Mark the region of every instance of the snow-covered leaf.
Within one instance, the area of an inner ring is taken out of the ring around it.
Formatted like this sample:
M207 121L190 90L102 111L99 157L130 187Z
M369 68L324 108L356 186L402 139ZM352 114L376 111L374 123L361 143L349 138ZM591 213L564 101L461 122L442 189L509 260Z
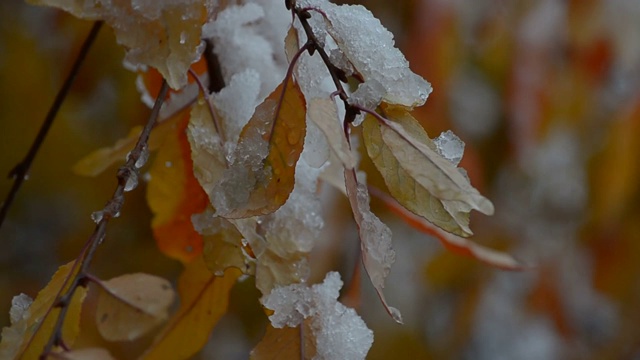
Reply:
M392 196L408 209L414 213L425 218L445 230L463 236L468 236L472 234L469 224L469 214L470 208L465 212L455 208L457 202L440 199L433 195L410 175L408 167L417 167L424 166L424 157L410 158L411 162L399 160L393 150L384 140L382 134L383 129L372 116L367 116L363 124L363 140L369 156L382 176ZM425 145L431 149L435 149L435 146L421 126L413 117L407 116L394 118L398 124L417 141Z
M167 319L169 306L173 303L175 295L170 283L162 278L142 273L124 275L102 282L103 289L98 299L96 314L96 321L99 332L106 340L113 341L133 340L141 336Z
M389 274L391 266L395 260L395 253L392 247L391 230L372 213L369 207L369 194L365 185L357 182L355 170L344 170L346 192L353 212L354 218L357 224L361 245L362 258L365 269L383 305L391 317L398 323L402 323L402 318L399 310L388 305L383 292L385 278Z
M213 328L219 320L226 312L231 288L241 274L239 270L232 268L226 270L223 277L217 277L209 271L201 257L187 265L178 282L178 290L180 297L180 308L170 319L153 343L140 358L145 360L160 359L188 359L200 351L207 341Z
M240 218L273 213L285 203L294 187L295 167L303 148L306 130L304 97L292 77L278 87L256 109L254 115L241 132L235 154L235 159L214 190L213 204L219 215L229 218Z
M35 359L39 357L45 345L53 334L54 326L61 309L52 306L59 292L66 290L69 285L65 282L68 277L74 275L72 262L60 267L49 282L40 292L30 305L28 298L24 296L15 297L11 308L11 326L2 329L2 339L0 343L0 359L7 359L21 358L26 359ZM68 308L62 329L63 341L71 347L80 330L79 322L82 304L87 293L86 288L81 287L76 290Z
M337 301L340 289L343 284L338 273L329 272L322 283L310 287L304 284L296 284L276 288L261 300L265 307L274 311L269 318L273 327L281 329L287 327L293 328L305 323L302 329L307 329L306 323L310 320L311 335L304 333L305 343L310 340L306 336L311 336L316 344L310 348L315 350L316 354L315 359L335 360L350 359L365 359L373 340L373 333L353 309L348 308ZM259 344L252 355L264 354L269 355L262 352L264 344ZM277 341L277 333L269 337L265 336L264 341ZM300 347L300 338L295 346Z
M107 3L100 0L77 1L73 0L29 0L32 4L52 6L66 11L79 18L90 20L103 20L114 30L117 40L126 50L125 61L132 66L140 67L151 66L159 71L173 89L178 89L187 84L187 71L191 64L198 60L203 49L201 45L201 30L208 13L203 0L174 1L111 1Z

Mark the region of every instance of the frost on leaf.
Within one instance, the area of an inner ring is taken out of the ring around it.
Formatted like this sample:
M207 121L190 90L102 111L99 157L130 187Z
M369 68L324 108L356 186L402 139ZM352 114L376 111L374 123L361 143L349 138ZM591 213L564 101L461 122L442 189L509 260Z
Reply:
M431 193L429 189L416 180L411 174L412 168L424 167L428 165L424 155L412 157L408 155L404 156L398 150L405 151L409 149L400 149L399 145L387 142L382 136L383 131L392 131L380 125L372 116L368 116L363 123L363 140L369 156L385 181L391 195L410 211L430 221L440 228L458 235L467 236L472 234L469 224L469 215L470 207L460 207L466 205L458 201L444 200ZM422 127L414 118L407 114L393 117L394 121L416 140L430 149L438 150ZM457 172L453 164L449 164L448 168L452 168ZM410 147L407 143L401 146ZM397 114L392 111L387 114Z
M344 170L346 192L358 227L361 246L362 258L365 269L384 307L391 317L398 323L402 323L402 318L399 310L388 305L383 292L385 278L389 274L391 266L395 260L395 253L392 247L391 230L383 223L370 211L369 204L370 199L366 186L357 182L355 170Z
M241 132L234 156L234 161L218 183L214 190L213 204L219 215L228 218L242 218L273 213L285 203L294 187L295 167L303 148L306 130L304 97L291 76L287 81L279 86L256 109L253 116Z
M389 149L388 155L392 155L392 163L397 162L399 167L403 169L415 183L427 190L432 196L442 201L444 207L452 217L461 216L473 209L477 210L487 215L492 215L494 211L493 204L472 187L467 177L451 162L440 155L430 146L433 146L423 132L417 132L415 125L404 125L417 122L404 108L385 108L387 117L392 120L382 118L378 119L381 123L378 129L373 124L369 129L372 133L377 130L384 146ZM372 159L382 156L381 147L371 142L372 147L368 151ZM455 221L459 225L464 225L463 221ZM386 161L388 157L378 161ZM457 213L463 214L453 215Z
M265 307L274 311L269 318L274 328L296 327L304 323L303 329L310 328L313 341L316 353L314 359L365 359L373 341L373 333L353 309L348 308L337 301L340 289L343 284L338 273L332 271L326 275L323 283L309 287L303 284L295 284L284 287L275 288L269 295L263 297L262 302ZM256 357L264 346L261 342L252 353L252 358L260 359L269 357ZM262 341L273 341L268 334Z
M75 275L72 271L72 262L60 267L51 280L38 294L31 304L25 296L20 295L14 298L10 312L11 326L2 329L2 339L0 343L0 359L11 359L16 358L33 359L38 358L48 340L53 334L55 322L60 312L60 308L52 308L55 298L65 285L66 277ZM86 294L86 288L78 288L68 306L66 317L62 329L63 340L68 346L72 345L80 330L79 325L81 308Z
M141 358L145 360L178 359L188 359L197 353L208 341L211 331L221 317L226 313L228 304L230 290L242 272L236 269L228 269L222 277L217 277L208 270L201 258L200 258L187 265L178 282L178 290L180 298L180 308L170 319Z
M309 6L320 8L327 16L327 24L326 29L348 61L365 80L350 97L350 101L371 109L375 108L382 101L391 104L400 105L412 108L423 104L432 90L431 85L421 77L410 70L408 62L400 51L396 48L393 36L372 14L369 10L359 5L335 5L323 0L304 0L298 2L298 6L303 7ZM350 73L350 68L343 68L346 73Z
M102 283L103 289L99 296L96 311L96 317L97 327L100 333L106 340L113 341L133 340L141 336L164 321L168 315L168 308L173 303L175 295L170 283L165 279L142 273L122 275Z
M187 71L191 64L198 60L203 49L201 45L201 29L206 17L205 1L199 0L173 1L123 0L110 1L94 0L79 1L69 0L28 0L34 4L56 7L66 11L81 19L96 20L103 20L114 30L118 43L126 49L125 61L133 67L152 66L160 72L174 90L187 85Z

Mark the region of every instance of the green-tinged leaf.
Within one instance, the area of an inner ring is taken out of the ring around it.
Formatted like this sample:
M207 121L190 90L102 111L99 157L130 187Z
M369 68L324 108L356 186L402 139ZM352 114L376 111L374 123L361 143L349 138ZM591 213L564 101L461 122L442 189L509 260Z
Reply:
M381 156L382 144L386 147L397 161L399 165L415 182L425 189L433 196L440 200L455 201L463 204L449 207L455 212L459 209L469 207L491 216L494 211L493 204L470 185L469 180L452 163L441 156L426 143L415 137L403 124L415 121L407 110L397 107L387 107L385 111L389 120L380 118L381 125L379 129L382 141L377 148L376 143L372 141L368 149L371 157L376 158Z
M385 181L391 195L410 211L428 220L443 229L452 233L463 236L468 236L472 234L469 224L469 214L470 208L459 208L465 204L458 201L441 200L432 194L409 174L407 167L416 167L423 166L424 157L414 158L412 162L400 161L392 149L383 138L382 132L384 125L380 125L373 116L367 116L363 124L363 137L365 146L370 157ZM393 119L409 134L417 141L425 145L430 149L434 148L433 143L419 123L412 116L398 116Z
M370 199L366 186L358 183L355 171L344 169L346 191L358 228L361 245L362 258L365 269L384 307L391 317L398 323L402 323L402 318L399 310L388 305L383 292L385 278L389 274L391 266L395 260L395 253L392 247L391 230L377 217L370 211L369 204Z
M224 277L217 277L208 270L203 260L199 258L188 264L178 282L178 289L180 297L180 308L172 317L147 351L143 354L142 359L171 359L175 360L188 359L202 349L207 342L211 331L218 321L227 311L229 292L241 273L238 269L232 268L226 270Z
M306 279L308 272L308 254L299 252L292 253L285 256L278 255L272 249L268 249L258 257L256 268L256 287L264 294L269 294L273 288L280 286L284 286L300 282Z
M310 327L311 320L307 319L298 327L291 327L275 328L268 323L265 335L252 351L250 355L250 359L255 360L303 359L308 360L313 359L316 354L316 342L315 337Z
M2 340L0 344L0 359L35 359L39 357L48 341L53 334L54 326L61 309L57 307L53 307L56 297L69 286L65 281L75 274L71 273L73 266L73 261L60 267L49 282L39 293L31 305L26 310L18 304L16 309L12 309L12 325L2 329ZM86 295L86 288L80 287L75 292L69 304L62 330L63 340L68 346L72 345L80 330L79 323L82 304Z
M115 341L133 340L143 335L168 318L168 308L173 303L175 296L173 289L168 281L159 277L141 273L120 276L101 283L103 288L98 299L96 314L96 321L99 332L106 340Z
M302 151L306 132L305 111L305 103L304 98L296 82L290 77L287 82L280 85L257 107L253 116L241 132L235 155L235 161L215 188L213 204L220 215L229 218L242 218L273 213L285 203L294 187L295 179L295 167Z
M339 119L335 102L333 100L324 98L313 98L308 105L308 116L324 133L331 148L346 169L350 169L354 168L356 161L354 156L351 151Z

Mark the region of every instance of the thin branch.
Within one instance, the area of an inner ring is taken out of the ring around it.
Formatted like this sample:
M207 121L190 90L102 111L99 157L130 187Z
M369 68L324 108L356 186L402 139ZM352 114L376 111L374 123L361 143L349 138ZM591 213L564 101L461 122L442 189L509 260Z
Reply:
M106 228L110 219L118 216L123 205L125 189L130 190L127 184L133 177L138 175L139 169L136 163L146 149L150 134L157 121L161 107L169 89L167 82L163 80L161 89L148 120L134 148L130 153L126 162L117 172L118 184L111 199L107 203L102 211L103 216L99 221L93 233L87 241L81 253L75 261L71 271L52 306L60 308L60 312L54 325L52 334L39 357L43 360L51 353L54 346L64 346L62 328L72 298L76 290L80 287L86 286L88 279L88 269L93 259L95 252L106 236Z
M48 133L58 112L70 89L88 52L95 40L102 25L102 21L95 22L83 44L70 71L61 88L57 94L52 105L49 110L41 127L25 158L10 171L8 177L14 179L14 182L0 209L0 228L3 223L8 211L14 200L31 167L33 161Z

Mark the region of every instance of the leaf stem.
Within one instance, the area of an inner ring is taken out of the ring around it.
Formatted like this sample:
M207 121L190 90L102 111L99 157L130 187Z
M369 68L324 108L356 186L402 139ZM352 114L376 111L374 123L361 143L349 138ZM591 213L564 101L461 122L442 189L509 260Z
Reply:
M69 73L62 86L56 96L45 118L37 135L24 159L19 163L9 172L8 177L15 180L0 209L0 228L6 217L8 211L14 200L16 195L27 176L34 159L45 139L52 125L61 106L66 98L79 70L96 38L103 23L102 21L97 21L93 25L79 52Z
M207 104L209 112L212 118L215 130L223 144L226 141L225 136L222 130L212 104L211 105L210 96L208 90L204 86L199 77L190 67L188 73L193 77L197 84L202 94L204 99Z
M52 334L39 357L43 360L51 353L54 346L59 346L63 345L62 328L72 298L78 288L83 287L90 278L87 271L93 259L95 252L106 236L106 228L110 219L116 217L124 204L124 196L126 184L132 176L137 176L139 170L135 165L147 145L151 130L156 124L163 103L169 89L167 82L163 80L161 89L148 120L125 164L117 172L118 184L111 198L102 210L103 216L96 226L94 231L85 244L81 253L76 259L67 278L51 308L45 317L49 315L52 308L59 307L60 311L54 325Z

